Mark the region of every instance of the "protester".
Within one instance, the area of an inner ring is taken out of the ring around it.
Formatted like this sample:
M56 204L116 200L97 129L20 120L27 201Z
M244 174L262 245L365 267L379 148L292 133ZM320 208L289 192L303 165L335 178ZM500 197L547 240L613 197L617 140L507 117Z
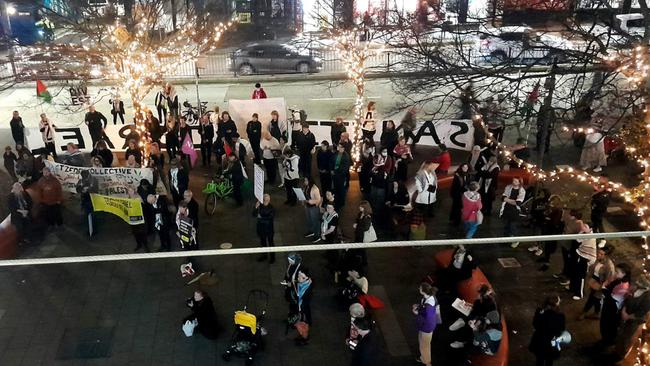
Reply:
M17 160L17 156L13 152L11 146L6 146L3 156L3 163L6 170L11 177L14 183L18 180L16 174L15 167Z
M186 250L193 250L198 248L198 244L197 240L198 236L197 227L196 228L197 223L189 216L189 210L185 201L179 201L176 217L177 235L179 239L181 249Z
M573 300L580 300L583 296L584 283L588 267L596 261L597 253L597 246L596 239L575 239L579 244L574 253L571 254L569 262L567 264L570 283L569 284L569 289L573 294ZM580 233L592 233L591 229L585 223Z
M22 120L22 116L21 118L18 111L13 111L12 119L10 121L10 126L13 139L16 144L25 144L25 132L24 134L25 127Z
M376 108L376 104L373 100L367 104L364 120L362 125L362 129L363 139L367 141L371 141L374 145L374 136L376 132L376 114L375 110Z
M603 286L615 272L615 267L613 262L609 257L611 250L611 246L597 249L597 257L595 262L589 266L587 278L587 284L590 290L587 300L579 317L579 319L584 319L592 307L594 310L593 318L599 319L603 298Z
M454 174L450 193L452 200L452 204L450 212L449 221L456 226L461 223L461 212L463 209L463 197L465 192L467 191L470 184L470 172L468 163L462 163L456 170Z
M390 185L391 188L388 191L386 200L386 204L390 209L390 218L394 234L398 237L401 235L408 239L410 232L410 228L408 225L408 212L412 210L410 194L404 183L400 181L393 181Z
M102 113L97 111L94 105L91 105L88 112L85 115L84 121L88 128L89 134L90 134L93 146L103 137L104 133L104 129L106 128L108 120Z
M475 176L478 181L478 174L483 166L487 164L487 160L485 160L483 155L481 146L477 145L474 145L470 153L470 157L468 159L467 164L469 165L471 173Z
M337 212L336 212L334 204L330 202L325 205L325 211L321 217L321 235L320 240L327 244L332 244L337 243L338 233L339 217Z
M260 147L262 151L261 155L266 172L266 182L274 185L277 179L278 168L278 164L276 160L276 155L279 155L280 151L280 146L279 141L268 132L263 132L263 138L260 143Z
M591 169L595 172L601 172L603 167L607 166L607 159L605 151L604 142L605 137L599 129L595 129L594 131L586 134L585 141L580 158L580 165L584 171Z
M357 341L354 348L352 357L351 366L383 366L387 364L388 356L374 331L370 320L363 318L356 318L353 322L352 326L357 336Z
M231 118L229 112L223 111L221 115L222 121L221 125L219 126L222 131L220 135L222 138L224 144L232 144L233 135L237 133L237 127L235 122ZM226 152L227 156L229 154Z
M603 218L608 208L611 196L611 189L608 188L607 183L607 178L602 176L598 184L594 188L595 193L591 197L591 221L594 232L603 233L604 232Z
M154 229L158 232L160 241L160 247L159 251L171 251L171 242L169 234L172 224L171 214L169 210L166 197L164 196L153 194L149 194L146 201L150 206L151 204L153 219L154 217Z
M149 166L151 168L154 170L154 179L153 185L157 187L157 183L161 178L166 187L168 184L164 178L166 178L164 174L165 168L165 158L159 146L159 143L155 142L150 145Z
M298 317L298 322L303 322L307 324L310 331L312 325L311 302L313 295L313 281L307 268L302 265L297 271L296 282L291 293L291 299L289 307L289 314L293 315ZM295 341L296 345L302 346L308 344L309 338L308 333L307 335L299 334Z
M483 205L482 211L485 216L490 216L493 209L493 201L495 199L498 181L498 176L500 171L500 167L497 163L497 158L494 156L488 160L487 164L483 166L477 175L479 178L480 190L481 198Z
M254 212L253 210L253 215L257 220L256 228L257 234L260 239L260 247L274 247L274 224L275 210L271 203L271 198L269 194L264 194L262 204L258 201L256 202ZM275 252L268 253L270 254L264 253L258 258L258 262L266 261L268 257L270 265L275 262Z
M267 96L263 88L262 88L260 83L256 83L255 86L255 88L252 95L252 99L265 99L268 97Z
M56 126L48 119L45 113L42 113L40 116L39 129L42 135L42 139L45 145L46 151L50 154L56 159L57 157L55 145L55 130Z
M179 151L180 145L178 138L178 127L176 123L176 119L173 117L171 115L167 123L167 127L165 135L165 143L169 157L170 161L175 158L178 151Z
M400 126L403 132L403 136L405 140L405 143L407 143L409 138L411 138L413 147L416 142L416 137L413 131L417 128L417 120L416 116L417 112L415 107L411 107L406 113L401 121Z
M396 129L395 124L393 120L388 120L385 126L382 131L380 138L380 145L383 150L385 148L392 156L395 147L398 143L399 136Z
M114 125L117 125L117 117L119 117L123 125L125 123L124 118L125 110L123 101L122 101L118 95L114 95L109 101L110 106L111 104L111 113L113 117L113 121Z
M230 175L233 186L233 196L238 206L242 206L243 204L242 186L246 177L244 168L241 162L232 151L228 157L228 163L227 167L224 172L224 174Z
M27 237L27 232L29 232L29 225L31 221L31 213L33 202L31 197L28 193L24 191L23 186L17 182L12 185L11 193L8 196L8 208L10 212L11 224L15 227L17 235L17 240L18 244L30 243Z
M142 206L144 222L137 224L131 224L130 227L131 230L136 242L136 246L133 251L136 252L142 248L144 248L147 253L151 252L148 245L148 228L151 223L147 221L151 219L151 214L149 210L145 213L145 205L143 203L141 198L142 194L137 194L131 189L129 189L129 198L134 199ZM147 210L150 207L146 207ZM141 180L141 185L143 183ZM140 190L140 187L137 188ZM146 182L146 180L142 180Z
M431 351L431 346L432 336L437 324L437 319L436 310L437 302L435 296L437 290L428 283L420 283L419 292L422 297L420 304L416 304L412 305L412 312L416 317L416 321L418 332L418 337L419 351L420 355L417 361L427 366L432 366Z
M145 130L149 133L149 137L151 141L155 142L159 142L164 133L163 129L159 121L153 114L151 110L146 110L146 114L145 118L144 123Z
M42 172L43 176L38 180L38 189L40 193L40 203L43 207L46 220L48 226L54 226L59 227L63 225L63 220L61 210L61 205L63 202L63 192L61 184L57 178L52 174L49 168L43 168Z
M179 120L178 131L178 139L180 146L180 152L183 153L182 157L187 158L186 154L182 152L182 147L185 142L186 138L189 138L189 141L193 141L191 130L190 126L187 123L187 118L184 116L180 116Z
M349 134L348 132L344 132L340 134L340 139L337 145L342 145L344 150L348 155L350 157L351 157L352 151L352 142L350 141Z
M184 322L197 320L196 330L208 339L216 339L219 330L217 316L212 300L203 290L196 290L192 298L186 301L186 305L191 309L192 313L182 321Z
M172 196L174 204L177 207L182 198L185 191L189 185L189 176L177 158L173 158L170 162L170 169L168 173L168 180L170 184L170 189Z
M81 177L76 184L76 189L77 193L81 194L81 208L84 215L84 220L87 220L89 237L92 237L96 232L96 224L93 212L93 207L90 194L98 193L98 183L97 178L93 177L88 170L81 170Z
M614 344L616 340L621 319L621 310L630 287L632 270L630 265L626 263L620 263L615 266L614 275L605 282L602 288L603 298L600 322L601 346L607 346Z
M183 194L183 200L186 204L188 209L188 217L193 220L194 227L198 229L199 225L199 206L198 202L194 198L193 193L190 189L186 189Z
M159 121L164 121L164 123L169 123L168 116L168 103L166 86L164 84L157 93L155 97L154 104L156 107ZM172 157L170 155L170 160ZM173 116L174 118L177 116Z
M35 175L34 164L34 159L30 152L24 148L21 150L19 149L19 145L17 145L17 151L24 151L18 155L18 159L15 166L15 170L18 181L22 183L27 184L31 183L32 179Z
M248 154L247 144L244 144L244 140L240 137L239 133L235 132L231 137L231 144L227 146L229 146L232 153L236 155L238 159L241 163L244 168L246 165L246 158Z
M268 131L272 137L279 141L282 139L287 140L287 127L286 122L279 122L279 113L274 110L271 113L271 120L268 126Z
M431 160L439 165L438 166L435 171L436 174L447 175L452 162L450 154L445 144L441 144L437 147L440 149L440 153Z
M343 206L344 206L348 188L349 188L349 171L351 164L350 155L345 151L345 147L342 143L337 146L337 153L333 158L331 164L333 191L335 199L335 207L337 211L340 211Z
M385 218L382 212L385 206L386 198L386 191L388 186L388 182L392 179L394 170L394 159L388 155L388 150L383 147L379 154L375 154L372 161L373 164L370 175L370 183L371 187L370 196L370 201L377 212L382 222L384 217Z
M336 123L332 124L330 134L333 147L334 146L338 145L341 138L341 134L347 131L342 117L337 117L335 118L335 122Z
M109 149L106 142L104 140L100 140L95 144L93 149L91 152L91 157L99 156L102 160L104 167L111 167L113 162L113 154Z
M330 147L329 143L325 139L321 143L320 149L318 150L316 158L317 162L317 168L319 172L319 178L322 191L327 191L332 190L332 177L330 168L331 162L334 156L334 153Z
M301 132L297 135L295 143L297 148L300 159L299 160L299 171L302 176L307 177L311 176L311 171L312 158L311 154L313 154L316 143L315 137L313 133L309 130L309 124L303 124Z
M284 155L283 166L283 179L287 198L284 204L295 205L297 202L297 198L295 193L292 188L298 188L299 172L299 163L300 157L294 154L290 148L287 148Z
M415 185L416 191L415 204L416 208L420 210L421 213L429 216L433 216L433 205L436 201L437 195L437 179L434 171L437 164L430 162L424 162L415 177Z
M305 235L306 238L315 238L314 243L320 240L321 235L320 208L322 200L320 191L318 187L312 179L307 176L304 179L303 189L306 200L304 202L307 221L308 231Z
M141 168L141 165L137 162L136 157L135 155L129 155L125 164L126 167L131 168Z
M66 150L60 157L60 162L67 165L79 167L83 167L85 164L84 158L81 152L76 144L72 143L68 143L66 146Z
M650 312L650 280L646 274L639 276L635 283L635 290L632 294L626 298L621 314L622 323L620 329L619 334L617 338L615 350L617 361L623 360L632 346L637 341L639 332L643 326L647 323Z
M165 83L165 95L167 107L169 110L169 114L177 119L179 116L179 107L178 96L175 87L169 83Z
M366 243L369 242L373 242L377 240L377 236L372 223L373 216L373 212L371 207L368 201L361 201L359 205L359 212L357 216L356 221L353 225L353 227L355 230L355 242L362 242Z
M413 159L410 146L406 144L406 138L402 136L399 138L398 143L395 147L393 151L396 157L396 164L395 179L399 181L406 181L408 176L408 165Z
M252 116L252 120L247 123L246 132L252 148L254 155L254 161L257 165L261 162L261 158L260 145L262 130L262 125L258 118L258 114L253 112Z
M132 156L134 157L135 161L138 165L142 165L142 151L135 140L129 140L127 150L126 148L125 154L125 158L128 162L129 157Z
M462 200L462 212L461 217L464 224L466 234L465 239L472 239L478 227L478 226L482 224L483 219L481 195L477 192L480 188L478 182L471 182L467 191L463 193Z
M504 222L504 229L503 233L504 237L509 237L516 236L518 232L517 229L518 222L520 221L521 206L523 203L526 195L526 191L521 184L521 178L514 177L511 184L506 186L502 195L502 200L503 200L499 215ZM520 244L517 242L510 244L514 249Z
M536 365L541 366L550 366L560 357L560 349L556 347L553 341L565 331L565 316L560 310L560 297L556 295L548 296L543 305L536 310L533 321L534 332L528 349L536 356Z

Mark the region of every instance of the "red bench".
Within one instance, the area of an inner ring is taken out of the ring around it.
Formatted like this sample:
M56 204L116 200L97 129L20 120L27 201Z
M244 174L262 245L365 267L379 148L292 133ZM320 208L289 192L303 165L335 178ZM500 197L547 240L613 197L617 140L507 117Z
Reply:
M504 315L501 313L502 335L502 339L498 350L496 354L491 356L483 354L472 354L470 357L473 365L484 366L508 366L509 343L507 326ZM481 285L486 284L491 287L490 283L480 268L475 268L470 279L460 282L457 289L460 297L467 302L472 303L478 298L478 290ZM436 264L441 268L445 268L449 266L452 260L453 253L453 249L449 249L438 252L434 257Z

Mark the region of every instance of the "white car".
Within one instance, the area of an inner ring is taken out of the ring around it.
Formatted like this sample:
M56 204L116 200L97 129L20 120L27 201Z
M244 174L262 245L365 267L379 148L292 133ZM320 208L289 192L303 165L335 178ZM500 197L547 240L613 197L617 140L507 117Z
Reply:
M500 63L510 62L522 64L527 64L540 63L547 64L552 63L556 58L560 63L566 60L565 50L573 50L575 48L571 41L559 36L551 34L543 34L535 32L532 28L524 26L506 26L506 27L483 29L481 32L476 46L479 57L486 61Z

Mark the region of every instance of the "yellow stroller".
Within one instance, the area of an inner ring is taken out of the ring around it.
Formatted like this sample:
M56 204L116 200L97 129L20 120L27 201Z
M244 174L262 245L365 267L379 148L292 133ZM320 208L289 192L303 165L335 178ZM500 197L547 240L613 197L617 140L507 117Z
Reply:
M236 327L233 336L231 345L227 348L222 357L225 361L229 361L234 354L245 358L245 365L249 366L253 364L255 353L264 348L263 337L267 334L266 330L262 325L268 304L268 293L262 290L252 290L248 292L246 304L243 309L234 313L234 322Z

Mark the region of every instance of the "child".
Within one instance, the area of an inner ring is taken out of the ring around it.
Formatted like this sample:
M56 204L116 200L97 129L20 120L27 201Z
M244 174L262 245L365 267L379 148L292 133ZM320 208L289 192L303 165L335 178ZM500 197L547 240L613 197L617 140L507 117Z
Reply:
M4 162L4 166L8 173L9 173L13 180L13 182L17 182L17 178L15 172L15 164L17 160L17 156L13 153L11 146L6 146L5 151L3 155Z

